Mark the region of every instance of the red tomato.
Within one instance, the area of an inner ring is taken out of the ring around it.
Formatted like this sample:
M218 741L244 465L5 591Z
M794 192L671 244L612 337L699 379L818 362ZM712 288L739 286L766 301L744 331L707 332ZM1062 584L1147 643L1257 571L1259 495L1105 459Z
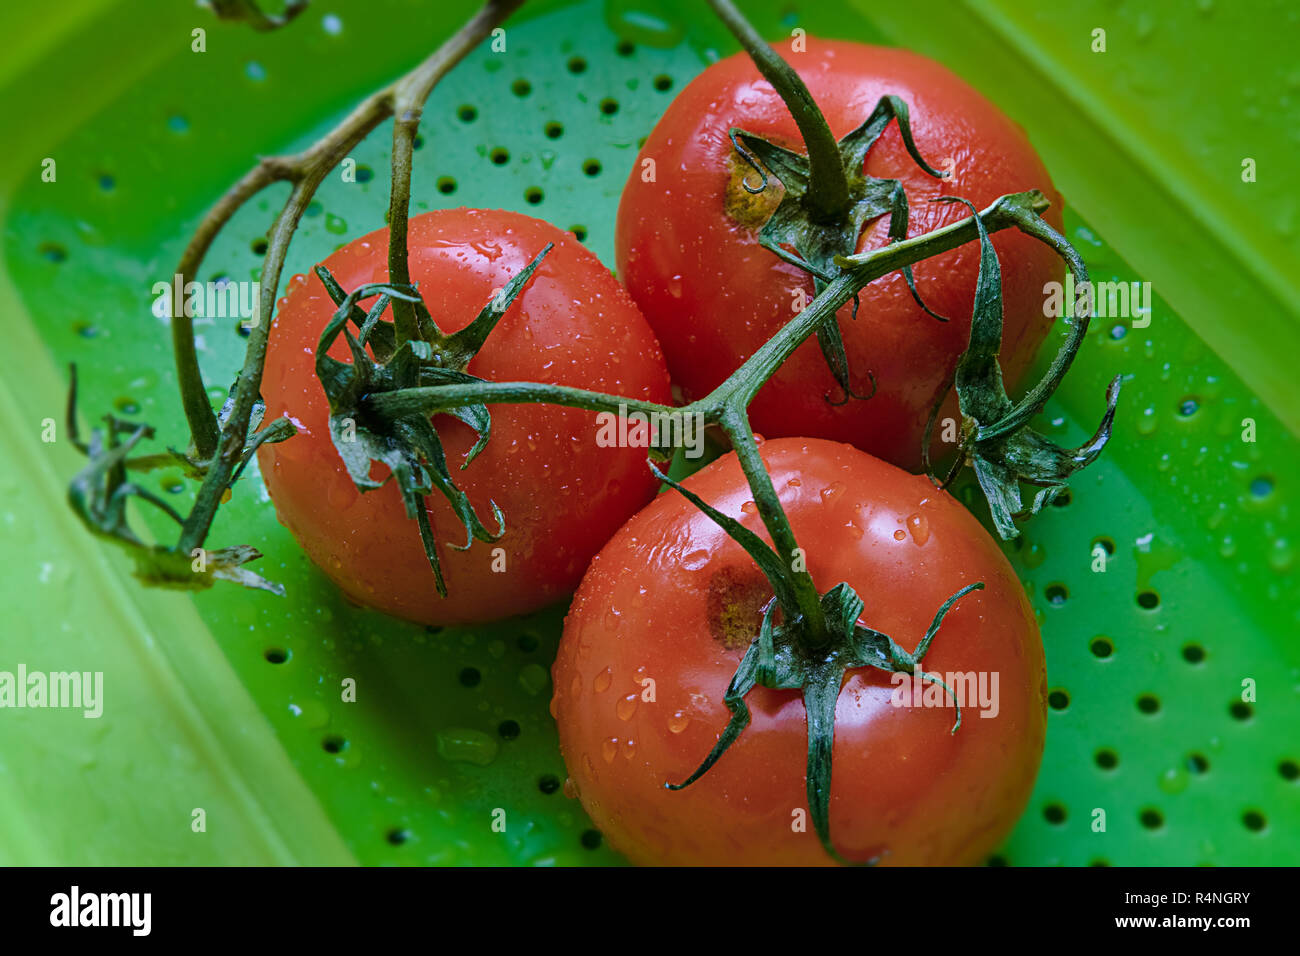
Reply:
M727 130L735 126L801 152L805 149L789 111L745 55L740 53L710 66L679 94L646 141L624 191L618 215L616 242L618 271L663 344L672 378L692 400L709 392L791 318L800 300L811 300L814 285L806 273L759 246L757 235L779 191L772 186L758 200L741 190L740 180L758 176L736 158ZM857 320L846 305L839 318L856 394L870 393L870 370L879 384L874 398L834 406L824 397L843 398L814 338L805 343L765 386L750 409L753 428L769 437L804 435L848 442L911 471L918 468L926 418L967 344L979 258L978 244L971 243L915 267L918 289L927 306L951 320L942 324L916 306L899 272L878 280L863 291ZM921 155L935 168L951 167L952 177L940 181L921 170L906 153L896 122L891 124L867 155L866 173L902 182L910 201L909 237L919 235L970 214L964 205L927 202L941 195L961 195L983 208L1001 195L1038 187L1053 202L1046 221L1061 229L1060 198L1024 133L987 100L940 64L908 51L809 38L807 51L788 55L839 138L860 125L884 94L898 94L909 106L913 135ZM1044 283L1062 279L1063 269L1051 248L1009 229L992 237L1001 261L1006 318L1001 362L1009 388L1021 378L1051 326L1044 314ZM862 232L858 251L885 243L887 216ZM648 181L645 159L654 159L654 181ZM956 416L955 399L944 414Z
M965 585L982 580L986 589L965 595L950 610L921 665L928 673L997 673L996 716L983 717L969 699L955 734L953 708L893 706L891 675L871 668L849 671L837 703L829 829L836 848L849 859L864 860L881 853L887 864L975 864L1007 835L1029 797L1044 744L1046 709L1045 658L1034 616L1018 579L994 541L959 503L927 482L848 446L817 439L767 440L761 451L818 589L823 592L845 581L866 601L861 623L882 631L912 653L944 600ZM700 764L730 719L723 694L758 626L771 589L744 550L676 492L661 495L621 529L594 560L570 609L553 674L560 743L574 789L609 843L637 863L671 865L799 865L831 863L806 817L806 714L800 692L756 687L746 698L754 720L709 772L681 792L666 791L664 784L681 782ZM684 484L704 500L767 538L734 453L701 470Z
M444 498L436 492L426 499L449 594L439 598L414 520L408 518L394 483L362 495L351 483L328 433L328 402L313 369L317 338L336 309L318 277L296 276L274 322L263 383L268 418L288 414L301 433L283 444L263 446L258 457L278 515L313 560L353 600L403 618L440 625L494 619L537 609L573 591L593 555L623 522L649 499L655 488L643 448L598 447L595 412L535 405L491 406L492 440L466 471L458 470L475 438L469 427L445 414L435 419L453 475L488 528L494 528L489 501L494 500L504 512L507 533L493 545L477 541L464 553L445 546L464 543L467 535ZM560 383L667 403L670 393L661 350L634 303L598 258L566 233L542 221L504 211L453 209L417 215L409 224L410 273L443 333L467 326L496 290L527 266L548 241L556 244L465 371L488 380ZM345 290L387 279L387 228L350 242L323 263ZM341 337L329 354L348 361L347 346Z

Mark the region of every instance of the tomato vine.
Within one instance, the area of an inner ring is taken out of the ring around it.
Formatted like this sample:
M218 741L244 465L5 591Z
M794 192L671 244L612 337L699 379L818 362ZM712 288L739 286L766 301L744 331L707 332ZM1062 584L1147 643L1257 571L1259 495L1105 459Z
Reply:
M202 221L182 256L171 328L176 369L192 441L186 451L131 459L130 455L152 430L111 418L81 447L91 460L69 490L73 505L90 530L130 549L145 583L199 589L218 579L276 588L241 566L259 556L250 546L202 551L218 507L261 442L290 440L294 429L285 419L262 428L259 391L276 296L264 294L238 379L220 415L209 404L180 292L235 211L270 183L287 180L293 187L271 230L263 273L272 292L278 288L290 241L317 187L348 151L389 116L394 117L389 218L388 282L344 291L325 270L317 271L338 308L317 347L317 372L330 403L331 435L352 480L362 492L378 486L369 476L371 461L387 464L423 540L438 589L446 593L423 500L436 489L449 500L472 540L493 541L509 518L493 506L497 532L484 525L452 478L432 417L446 412L469 424L480 436L465 465L490 440L492 404L543 403L614 413L687 414L721 428L730 439L771 544L649 466L740 543L762 571L774 595L725 695L732 719L695 773L673 788L685 787L707 772L749 723L744 697L755 686L801 689L808 715L808 797L817 835L833 855L828 816L835 703L846 670L871 666L937 681L921 669L926 652L953 603L983 583L971 582L946 600L914 653L860 622L865 602L845 583L820 594L808 571L751 429L747 409L761 387L804 341L815 334L846 401L853 397L835 313L870 283L900 269L919 304L910 266L974 240L980 244L980 265L969 343L953 377L963 418L962 441L942 487L967 463L974 469L1000 535L1015 536L1015 519L1037 511L1063 489L1072 473L1094 461L1108 441L1119 392L1119 377L1108 388L1106 412L1094 437L1078 449L1062 449L1028 426L1066 374L1087 329L1088 315L1077 317L1045 376L1016 403L1005 393L998 361L1002 334L1001 274L989 233L1013 227L1047 244L1064 260L1081 286L1088 282L1086 266L1068 241L1041 218L1048 200L1037 190L1004 195L983 210L956 196L937 201L966 203L972 215L925 234L907 238L907 196L898 181L871 178L862 172L867 152L893 120L913 161L937 178L912 141L907 103L885 96L855 131L837 142L804 83L727 0L709 2L792 110L808 152L788 150L737 128L730 133L737 152L761 177L758 193L779 179L784 196L759 236L764 247L814 276L815 298L711 393L681 408L564 386L479 380L463 370L548 251L544 249L462 332L443 336L409 275L407 241L413 144L424 104L437 81L523 2L491 0L459 32L411 73L366 98L330 133L299 155L264 158L225 193ZM129 480L129 471L178 463L201 482L193 509L185 517ZM175 546L146 547L129 528L125 505L131 497L160 508L181 526ZM867 222L889 215L888 244L855 254L856 242ZM352 362L340 362L325 354L341 334L350 346ZM1041 487L1028 509L1021 502L1021 481ZM188 566L196 553L205 559L203 574ZM68 410L75 426L75 371ZM341 438L343 422L356 426L356 437ZM925 434L927 472L929 440L938 404Z

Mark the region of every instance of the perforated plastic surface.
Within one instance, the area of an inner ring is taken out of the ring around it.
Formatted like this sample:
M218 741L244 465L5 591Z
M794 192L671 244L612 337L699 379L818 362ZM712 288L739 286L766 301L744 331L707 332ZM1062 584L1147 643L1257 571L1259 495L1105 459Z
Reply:
M220 515L213 541L252 543L266 555L258 570L288 587L285 599L227 588L191 597L141 593L125 574L126 561L87 538L63 510L59 488L19 492L33 478L65 480L77 463L65 445L41 446L34 423L61 416L54 364L79 363L87 418L110 408L151 421L170 444L184 443L164 322L150 314L151 284L169 275L198 216L256 154L295 150L316 139L358 97L429 49L475 6L443 3L432 28L423 3L336 4L270 36L213 24L184 5L128 5L60 42L96 88L69 117L34 117L3 215L6 324L33 359L0 387L0 414L19 439L0 469L0 514L11 575L1 584L8 620L0 665L104 670L110 703L98 723L62 714L7 714L0 754L0 862L116 862L615 863L562 785L564 773L546 703L562 609L485 628L427 631L346 605L280 526L254 468ZM1149 328L1097 320L1068 382L1041 422L1059 440L1081 439L1099 414L1106 380L1118 370L1128 375L1112 447L1010 550L1043 623L1052 705L1043 771L1024 818L994 862L1021 864L1293 863L1300 859L1298 579L1294 569L1297 444L1279 422L1170 309L1156 290ZM614 210L640 141L677 90L711 58L733 49L699 8L611 3L539 4L509 25L506 54L480 48L432 94L413 175L416 210L463 205L515 208L571 229L612 264ZM385 126L354 151L359 182L326 181L292 246L286 276L307 269L349 238L383 224L390 134ZM259 242L286 192L274 187L236 216L206 260L201 278L259 279ZM868 22L824 4L797 10L746 4L760 26L887 42ZM200 356L209 383L231 381L244 344L233 320L200 327ZM1141 280L1097 233L1067 209L1068 231L1098 279ZM149 477L180 508L192 497L177 473ZM32 170L44 155L58 158L58 183L44 184ZM189 29L208 26L208 52L189 53ZM209 807L209 833L191 832L191 808ZM342 678L356 678L357 703L339 702ZM109 36L121 41L111 61L94 50ZM1241 701L1244 679L1258 683L1255 703ZM1098 542L1108 555L1104 572L1093 571ZM507 811L504 834L491 827L496 808ZM1253 419L1257 441L1243 442L1243 419Z

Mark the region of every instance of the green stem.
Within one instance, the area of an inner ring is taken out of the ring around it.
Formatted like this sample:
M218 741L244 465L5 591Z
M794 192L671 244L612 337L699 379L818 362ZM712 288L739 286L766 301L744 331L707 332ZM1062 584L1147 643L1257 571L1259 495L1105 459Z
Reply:
M385 418L394 419L420 411L431 415L472 404L549 404L617 414L621 409L648 414L675 415L689 414L698 411L697 406L676 407L564 386L524 382L482 382L471 384L451 384L402 389L398 391L373 394L364 399L364 406Z
M409 113L398 113L394 121L389 222L390 231L388 255L389 282L400 286L410 286L407 245L410 185L414 138L419 122L418 109L412 119ZM400 298L392 300L396 346L400 347L404 341L421 339L417 316L412 302Z
M827 645L830 639L816 586L806 568L806 561L798 563L804 566L803 570L794 570L796 553L799 549L791 527L762 458L747 416L745 406L729 407L719 422L729 436L761 517L772 539L776 554L787 564L795 591L798 608L783 608L787 625L801 619L800 638L808 650L816 650Z
M228 190L205 216L183 253L175 271L181 278L181 296L173 295L171 314L171 333L174 361L184 411L198 459L206 461L216 453L219 436L217 420L208 397L197 359L192 318L186 314L183 289L186 284L195 279L200 264L219 232L245 202L270 184L289 175L287 167L281 160L263 159Z
M972 215L934 231L852 256L837 257L836 261L843 271L794 318L756 352L725 382L698 403L707 410L722 406L738 395L747 404L801 343L809 337L828 316L832 315L871 282L892 272L977 239L980 233ZM1033 191L1000 197L979 215L989 233L1013 226L1022 228L1048 207L1048 202L1040 191Z
M844 162L834 135L807 87L794 69L770 46L744 17L730 0L708 0L711 7L740 43L765 79L770 83L786 105L795 120L808 152L810 168L806 197L819 219L832 221L841 217L848 207L850 198Z
M203 544L217 509L239 463L247 437L253 407L259 395L266 355L274 303L290 240L319 183L328 172L328 168L321 168L309 177L296 182L288 201L276 219L263 270L264 289L259 302L259 322L251 331L243 367L236 386L235 403L222 433L217 455L212 461L196 496L195 505L184 523L177 549L185 555Z
M430 415L471 404L512 404L545 403L616 413L622 405L629 411L666 414L701 413L708 423L720 423L731 409L744 409L780 365L815 331L822 319L834 313L871 282L898 269L952 249L979 237L975 216L969 216L934 231L853 256L836 258L843 272L745 362L729 379L707 396L682 408L563 386L524 382L488 382L427 386L374 394L366 398L365 405L384 417L395 418L421 410ZM1037 190L1000 197L978 215L989 233L1013 226L1023 228L1049 205L1042 193Z
M419 68L397 82L393 90L393 142L389 221L390 230L388 260L390 282L399 285L410 285L407 238L414 140L422 117L423 107L435 84L469 53L496 26L522 5L523 0L488 0L479 13ZM397 347L406 340L422 339L414 303L396 298L392 303Z
M258 324L252 330L236 391L234 406L218 441L213 443L214 456L181 533L176 550L187 554L204 543L221 500L239 464L249 429L252 410L259 395L274 307L288 246L305 210L325 176L343 160L349 151L402 103L405 112L424 100L437 82L475 46L522 4L523 0L489 0L480 11L435 52L401 80L368 96L332 131L299 155L264 159L220 200L205 218L181 261L193 275L215 236L245 200L269 183L280 179L292 181L294 187L272 230L264 265ZM205 416L199 414L193 389L201 380L193 353L192 324L186 323L179 330L173 325L173 339L188 417L192 403L195 407L190 427L197 427L195 439L208 434ZM202 409L211 418L211 407L204 392ZM188 346L184 340L183 329L188 328Z
M559 385L522 382L481 382L417 387L369 395L364 401L365 409L389 421L416 414L432 415L468 405L542 403L607 412L639 412L649 415L699 415L706 424L718 424L727 432L779 558L791 564L790 578L795 590L795 607L782 607L788 622L802 620L801 639L809 650L816 651L831 641L816 586L807 572L792 569L797 542L760 454L747 418L747 407L766 381L802 342L814 333L823 319L833 314L872 281L903 267L949 250L980 236L974 215L927 234L838 260L842 272L800 313L770 339L724 383L703 399L680 408ZM1037 191L1002 197L978 215L989 232L1013 226L1032 230L1032 219L1047 207L1047 200Z

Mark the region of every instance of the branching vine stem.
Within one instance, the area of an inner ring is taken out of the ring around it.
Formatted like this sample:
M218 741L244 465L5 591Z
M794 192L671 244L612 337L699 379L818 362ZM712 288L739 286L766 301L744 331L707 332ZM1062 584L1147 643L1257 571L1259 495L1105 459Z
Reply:
M367 134L395 112L393 193L390 209L393 242L403 250L398 256L396 281L406 281L405 239L410 183L410 152L423 103L436 83L521 4L524 0L488 0L481 10L435 52L404 77L367 97L327 135L303 152L294 155L264 158L222 196L201 222L175 270L182 276L181 288L192 280L216 237L243 204L267 186L280 180L292 183L291 193L272 227L262 273L263 285L256 325L252 328L243 367L237 382L234 407L223 428L219 429L198 368L192 323L175 294L172 311L172 341L183 404L198 458L210 462L194 506L182 529L178 550L187 552L202 545L244 447L253 407L258 398L276 294L290 241L305 210L323 180ZM399 328L409 331L415 324L413 312ZM401 324L402 309L394 313Z
M871 282L898 269L977 239L980 232L972 215L932 232L837 260L842 272L817 296L712 393L682 408L550 384L519 382L483 382L429 386L373 394L364 401L367 410L391 421L418 411L431 415L474 404L509 404L544 403L614 413L700 415L706 424L719 424L729 436L755 497L755 504L777 551L787 562L794 563L795 538L757 448L747 418L747 407L776 369L811 335L826 316L834 314ZM1031 233L1048 202L1039 190L1002 196L979 214L988 233L1012 226ZM797 607L781 607L787 620L802 619L808 647L816 648L828 639L818 594L808 571L793 571Z

